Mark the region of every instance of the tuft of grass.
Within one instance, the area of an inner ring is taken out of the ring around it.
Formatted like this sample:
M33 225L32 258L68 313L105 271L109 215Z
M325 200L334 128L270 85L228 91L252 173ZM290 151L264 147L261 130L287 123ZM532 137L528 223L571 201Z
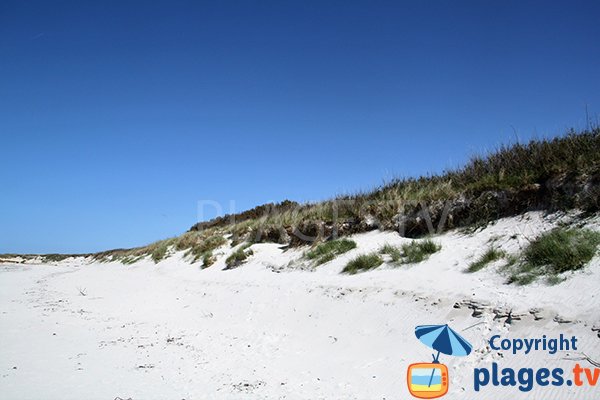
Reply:
M232 269L238 267L246 261L248 257L252 255L253 253L252 249L249 249L252 243L246 243L239 248L228 257L225 262L226 264L226 269Z
M379 253L383 255L387 255L390 256L392 262L395 263L400 263L402 260L402 250L397 247L393 246L389 244L386 244L380 248Z
M424 240L415 241L402 245L401 248L386 244L379 249L378 253L382 255L386 255L390 256L392 263L397 265L404 264L418 263L425 260L432 254L440 250L442 246L429 239Z
M540 277L546 277L547 283L554 284L561 281L560 274L570 271L575 271L583 268L594 256L600 243L600 233L588 229L559 227L541 235L530 243L523 253L523 261L516 265L509 279L509 283L513 282L522 285L530 283Z
M216 260L212 252L213 251L206 251L202 257L203 267L204 268L206 268L212 265Z
M228 242L223 236L219 234L214 234L216 235L209 236L205 238L201 238L194 242L190 244L189 250L187 251L186 256L190 256L192 258L192 262L196 262L201 259L202 259L205 267L209 266L213 263L206 264L204 261L210 260L213 255L213 251Z
M490 263L498 260L506 256L505 252L494 247L490 246L478 259L469 265L467 271L472 273L478 271L482 269Z
M342 273L355 274L355 273L370 270L376 268L382 264L383 260L379 254L375 253L369 253L360 255L348 262L342 271Z
M433 254L441 250L441 245L437 244L429 238L424 240L415 241L402 245L401 249L402 253L402 263L410 264L414 263L418 263L423 261Z
M162 242L161 242L157 245L156 246L151 253L151 257L154 262L157 263L161 261L166 256L169 246L170 243L168 241L164 241Z
M330 261L342 254L353 249L357 246L353 240L345 239L339 239L318 244L318 245L304 254L306 258L315 262L315 265L320 265Z
M125 265L129 265L133 264L137 262L143 258L143 256L138 256L128 255L126 256L120 260L121 263Z

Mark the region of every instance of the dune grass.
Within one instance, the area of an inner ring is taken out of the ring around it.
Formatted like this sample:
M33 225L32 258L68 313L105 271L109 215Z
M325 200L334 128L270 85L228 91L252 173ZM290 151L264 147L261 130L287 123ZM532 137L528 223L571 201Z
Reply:
M238 267L244 263L253 253L252 249L248 248L253 244L247 243L242 245L228 257L225 261L226 269L232 269Z
M478 271L486 267L490 263L498 260L506 256L505 252L492 246L490 246L477 260L471 263L467 269L467 272L473 273Z
M344 268L343 267L342 273L353 274L364 271L370 270L376 268L382 264L383 260L379 254L375 253L369 253L360 255L348 262Z
M191 257L193 262L195 262L199 260L203 260L203 266L207 267L211 265L213 260L213 251L219 247L227 243L227 241L221 234L217 234L208 236L202 239L198 239L197 241L190 243L186 255L187 256ZM195 233L194 231L189 233Z
M150 255L153 261L156 263L160 262L166 255L170 246L170 244L169 240L165 240L165 241L160 242L152 251Z
M339 239L318 244L313 248L305 253L304 256L308 259L313 261L316 265L320 265L330 261L342 254L353 249L357 246L353 240L347 239Z
M391 263L397 265L418 263L424 261L431 255L441 250L441 246L430 239L426 239L420 240L418 239L402 245L403 246L398 247L388 244L386 244L379 249L378 253L382 255L387 255L391 258Z
M427 259L430 255L435 253L441 250L441 246L430 239L426 239L424 240L416 240L406 244L402 245L401 249L402 255L402 264L408 264L418 263Z
M570 271L575 271L583 268L596 254L600 241L600 232L592 231L588 229L559 227L541 235L531 242L525 250L521 262L516 263L508 281L523 285L532 282L541 277L545 277L548 283L557 283L561 281L561 274Z
M384 255L388 255L393 263L400 263L402 260L402 251L400 248L393 246L389 244L384 244L379 251L380 254Z

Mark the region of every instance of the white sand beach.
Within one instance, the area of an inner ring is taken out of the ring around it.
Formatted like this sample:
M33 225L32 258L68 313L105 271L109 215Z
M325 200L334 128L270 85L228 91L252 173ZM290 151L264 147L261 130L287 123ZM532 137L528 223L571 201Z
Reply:
M553 354L538 350L527 355L491 350L486 343L494 333L507 338L576 335L580 351L599 361L598 330L600 326L600 260L597 255L584 270L570 274L564 282L551 286L541 282L525 286L507 285L497 262L476 273L465 273L468 264L481 254L491 238L509 254L523 247L532 237L555 226L565 216L530 213L520 217L503 219L476 233L451 232L432 238L442 245L442 250L423 263L396 267L386 264L372 271L351 275L339 274L347 260L387 243L399 244L409 240L393 232L371 232L353 236L359 247L312 271L301 268L307 263L299 260L306 248L285 251L278 244L255 244L249 261L235 270L223 270L225 256L233 250L227 245L219 249L217 263L203 270L183 260L179 252L157 264L147 259L131 265L92 262L88 259L71 258L52 265L14 262L0 265L0 397L6 399L245 399L409 399L405 370L410 363L431 361L431 351L414 336L415 325L447 323L473 344L473 353L463 358L442 355L439 360L449 367L450 383L449 399L473 398L473 370L496 362L503 367L561 367L570 372L575 362L564 358L579 356L579 351ZM597 387L542 387L525 394L515 387L487 386L478 391L476 399L597 399ZM585 226L598 231L598 219L588 220Z

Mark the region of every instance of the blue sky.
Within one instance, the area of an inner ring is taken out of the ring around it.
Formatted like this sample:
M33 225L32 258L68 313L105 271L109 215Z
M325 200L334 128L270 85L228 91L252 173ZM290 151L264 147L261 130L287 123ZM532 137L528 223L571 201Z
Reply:
M595 119L600 111L600 2L591 2L293 1L124 1L104 2L82 1L3 1L0 5L0 183L0 252L83 252L140 245L186 231L198 218L197 203L206 199L226 203L235 199L237 211L286 198L301 201L316 200L372 187L393 177L425 174L459 166L472 155L516 139L557 135L571 127L585 128L585 107Z

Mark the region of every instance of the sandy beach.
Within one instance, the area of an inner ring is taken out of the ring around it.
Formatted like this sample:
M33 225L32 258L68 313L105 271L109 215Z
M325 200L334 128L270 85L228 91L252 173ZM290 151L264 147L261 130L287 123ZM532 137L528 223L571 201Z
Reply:
M563 217L529 213L522 217L506 219L475 233L450 232L433 238L442 245L442 250L423 263L397 268L385 264L376 270L351 276L338 273L349 258L387 243L398 244L408 240L392 232L372 232L353 236L359 247L310 272L301 258L305 249L285 250L276 244L254 244L250 261L235 270L223 270L225 256L233 250L227 245L220 249L217 263L204 270L183 260L180 252L155 265L150 259L126 266L118 263L93 263L89 259L71 258L55 264L2 264L0 271L0 344L0 393L7 399L196 399L210 398L295 399L408 399L405 370L410 363L431 361L431 351L418 341L413 332L416 325L448 323L473 344L473 354L463 358L444 356L439 360L448 365L451 389L446 398L462 398L473 392L474 369L496 362L504 367L561 367L570 371L579 352L532 352L526 355L491 350L487 343L494 333L506 338L577 335L580 350L598 360L598 312L600 263L597 256L589 267L554 287L540 282L529 286L506 285L494 266L470 275L463 270L491 238L499 238L506 251L515 251L530 237L555 225ZM477 399L503 397L537 399L594 398L594 387L544 387L527 394L514 388L488 386L477 392ZM587 223L597 230L597 219Z

